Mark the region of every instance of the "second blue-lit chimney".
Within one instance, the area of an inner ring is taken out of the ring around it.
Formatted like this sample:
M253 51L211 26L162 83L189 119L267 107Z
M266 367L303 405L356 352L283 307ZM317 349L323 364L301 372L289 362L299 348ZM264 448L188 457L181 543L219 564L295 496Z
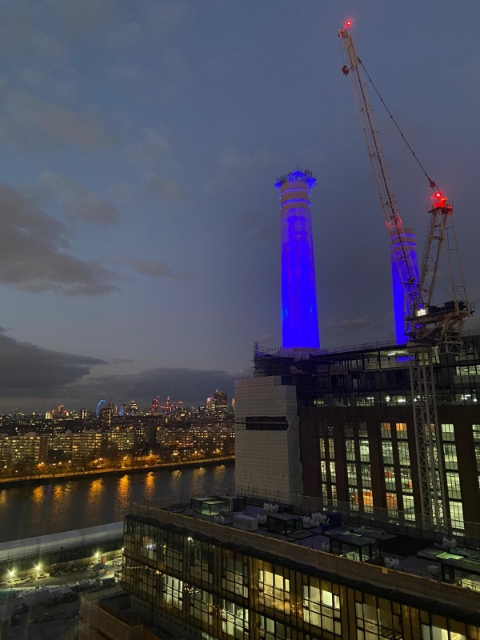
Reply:
M406 327L405 317L407 314L407 300L402 282L394 256L394 252L399 250L403 245L403 250L407 252L408 256L408 260L414 271L414 276L418 284L419 278L416 238L412 228L404 228L402 237L393 232L390 239L391 255L392 281L393 302L394 324L395 336L397 345L404 345L408 342L408 337L405 333Z
M275 185L280 191L281 227L281 286L282 308L282 346L286 349L316 349L320 347L314 254L310 197L310 190L316 186L316 180L310 171L297 170L281 178Z

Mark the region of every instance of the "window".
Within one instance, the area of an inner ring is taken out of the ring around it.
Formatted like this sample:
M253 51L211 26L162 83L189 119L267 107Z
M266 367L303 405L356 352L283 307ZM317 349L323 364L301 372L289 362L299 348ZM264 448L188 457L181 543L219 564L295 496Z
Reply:
M360 498L359 491L358 487L354 486L350 486L348 490L349 492L349 501L350 507L352 511L357 511L359 510Z
M472 427L473 433L473 437L474 441L480 443L480 424L473 424Z
M353 423L350 423L346 422L343 426L344 428L344 432L345 438L354 438Z
M454 425L452 424L441 424L441 426L442 438L443 442L455 442L455 438Z
M183 600L183 581L177 579L164 573L163 578L163 603L182 610Z
M392 517L396 517L398 514L398 508L397 497L396 493L391 492L387 492L386 494L387 510L388 515Z
M213 625L213 595L206 591L198 589L194 589L190 596L190 615L197 619L209 625Z
M249 636L249 612L247 608L244 608L230 601L223 599L222 602L221 616L222 622L222 631L227 634L239 640L248 640Z
M363 422L359 422L358 425L358 429L359 437L368 438L367 423Z
M209 578L213 570L213 552L210 544L189 538L191 573L197 578L204 581L209 581Z
M363 498L364 512L369 513L373 513L374 509L373 500L373 495L371 490L365 490L364 488L363 493Z
M461 495L461 490L460 485L459 474L455 472L446 472L447 488L448 495L450 499L457 500L461 500L462 496Z
M311 577L309 584L302 585L302 599L303 615L305 622L335 634L341 637L340 606L340 597L332 592L332 588L331 583Z
M357 478L356 465L353 463L347 463L347 468L348 484L351 486L357 486Z
M225 590L243 597L248 597L248 564L244 555L223 549L222 552L222 588Z
M396 423L396 428L397 440L408 440L407 424L405 423Z
M463 506L461 502L455 502L450 499L449 503L451 524L453 529L458 531L458 530L462 531L464 528L463 510Z
M321 478L323 483L326 483L327 481L327 463L325 460L321 460L320 462L321 468Z
M379 598L377 600L373 595L357 593L357 601L355 604L355 609L358 640L371 640L378 638L403 638L402 628L400 604Z
M391 490L394 491L396 490L395 477L395 470L393 466L389 466L385 465L384 469L385 481L385 486L387 491Z
M367 488L371 488L371 468L370 464L365 463L361 463L361 472L362 486L364 489Z
M360 439L359 443L360 449L360 461L363 462L368 462L370 461L369 450L369 443L368 439Z
M384 465L393 465L394 463L392 443L389 441L383 441L382 444L382 449L383 459Z
M282 573L277 573L264 569L258 569L258 581L259 599L263 601L264 606L277 608L289 614L290 588L290 580L284 577Z
M404 492L403 498L404 516L405 520L410 521L415 521L415 512L414 499L413 495L407 495L406 496Z
M355 443L353 439L351 439L345 441L346 456L347 461L355 461Z
M404 442L400 441L401 442L397 442L398 449L399 461L400 466L405 466L410 467L410 458L409 447L408 442Z
M337 506L338 502L337 491L336 485L334 484L331 485L332 504L333 506Z
M336 483L336 472L335 463L336 462L330 461L329 465L330 469L330 475L331 481L332 483Z
M264 616L260 616L260 637L266 640L290 640L291 634L290 627L284 624Z
M390 423L381 423L381 437L385 439L391 439L391 427Z
M333 438L329 438L329 454L330 460L334 460L335 456L335 451L334 442Z
M446 470L458 470L458 462L455 444L446 444L446 442L443 446L444 451L445 467Z
M183 550L185 537L172 532L167 532L166 541L166 546L164 549L166 566L176 571L182 571L183 567Z
M402 491L404 494L407 493L409 494L413 493L413 486L411 474L411 468L401 467L400 474Z
M320 438L319 444L320 448L320 457L321 459L325 459L326 457L325 442L323 438Z

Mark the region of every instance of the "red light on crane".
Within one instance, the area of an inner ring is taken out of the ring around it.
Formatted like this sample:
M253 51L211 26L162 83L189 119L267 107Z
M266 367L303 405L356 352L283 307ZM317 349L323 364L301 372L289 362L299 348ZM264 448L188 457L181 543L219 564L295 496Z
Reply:
M441 192L437 192L436 194L435 192L435 197L438 198L440 198L442 196Z
M351 20L347 20L345 24L345 28L347 28L347 29L351 27L352 23L352 21Z

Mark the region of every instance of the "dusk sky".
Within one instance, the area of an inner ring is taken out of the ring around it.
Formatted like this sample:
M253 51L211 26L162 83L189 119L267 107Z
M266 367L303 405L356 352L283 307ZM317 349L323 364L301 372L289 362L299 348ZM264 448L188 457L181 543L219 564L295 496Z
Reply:
M118 404L135 399L141 407L158 395L197 404L218 386L232 393L234 377L250 368L254 340L271 347L280 345L280 249L278 194L273 186L277 177L301 166L317 175L318 186L311 193L322 348L393 338L389 244L349 79L342 75L343 58L337 31L351 17L359 55L431 176L453 201L458 238L470 301L480 301L478 176L480 140L480 50L478 46L479 0L349 0L3 0L0 4L0 326L0 411L47 409L61 402L72 408L93 407L101 397ZM427 224L428 184L373 94L371 98L404 225L414 227L422 250Z

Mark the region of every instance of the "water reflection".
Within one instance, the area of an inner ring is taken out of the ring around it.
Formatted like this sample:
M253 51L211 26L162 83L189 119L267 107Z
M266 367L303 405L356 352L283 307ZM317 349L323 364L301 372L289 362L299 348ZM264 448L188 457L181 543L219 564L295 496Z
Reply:
M122 476L118 482L116 497L115 501L116 511L126 513L128 506L130 502L131 484L131 476L127 474Z
M0 490L0 542L5 541L88 527L121 520L129 508L130 502L202 492L212 489L218 489L219 485L226 487L232 487L234 483L234 464L222 465L179 470L163 470L119 476L107 476L95 479L87 478L71 481L59 481L51 485L13 487Z
M154 498L155 494L155 477L152 471L147 476L145 482L145 497L146 499L150 499Z

